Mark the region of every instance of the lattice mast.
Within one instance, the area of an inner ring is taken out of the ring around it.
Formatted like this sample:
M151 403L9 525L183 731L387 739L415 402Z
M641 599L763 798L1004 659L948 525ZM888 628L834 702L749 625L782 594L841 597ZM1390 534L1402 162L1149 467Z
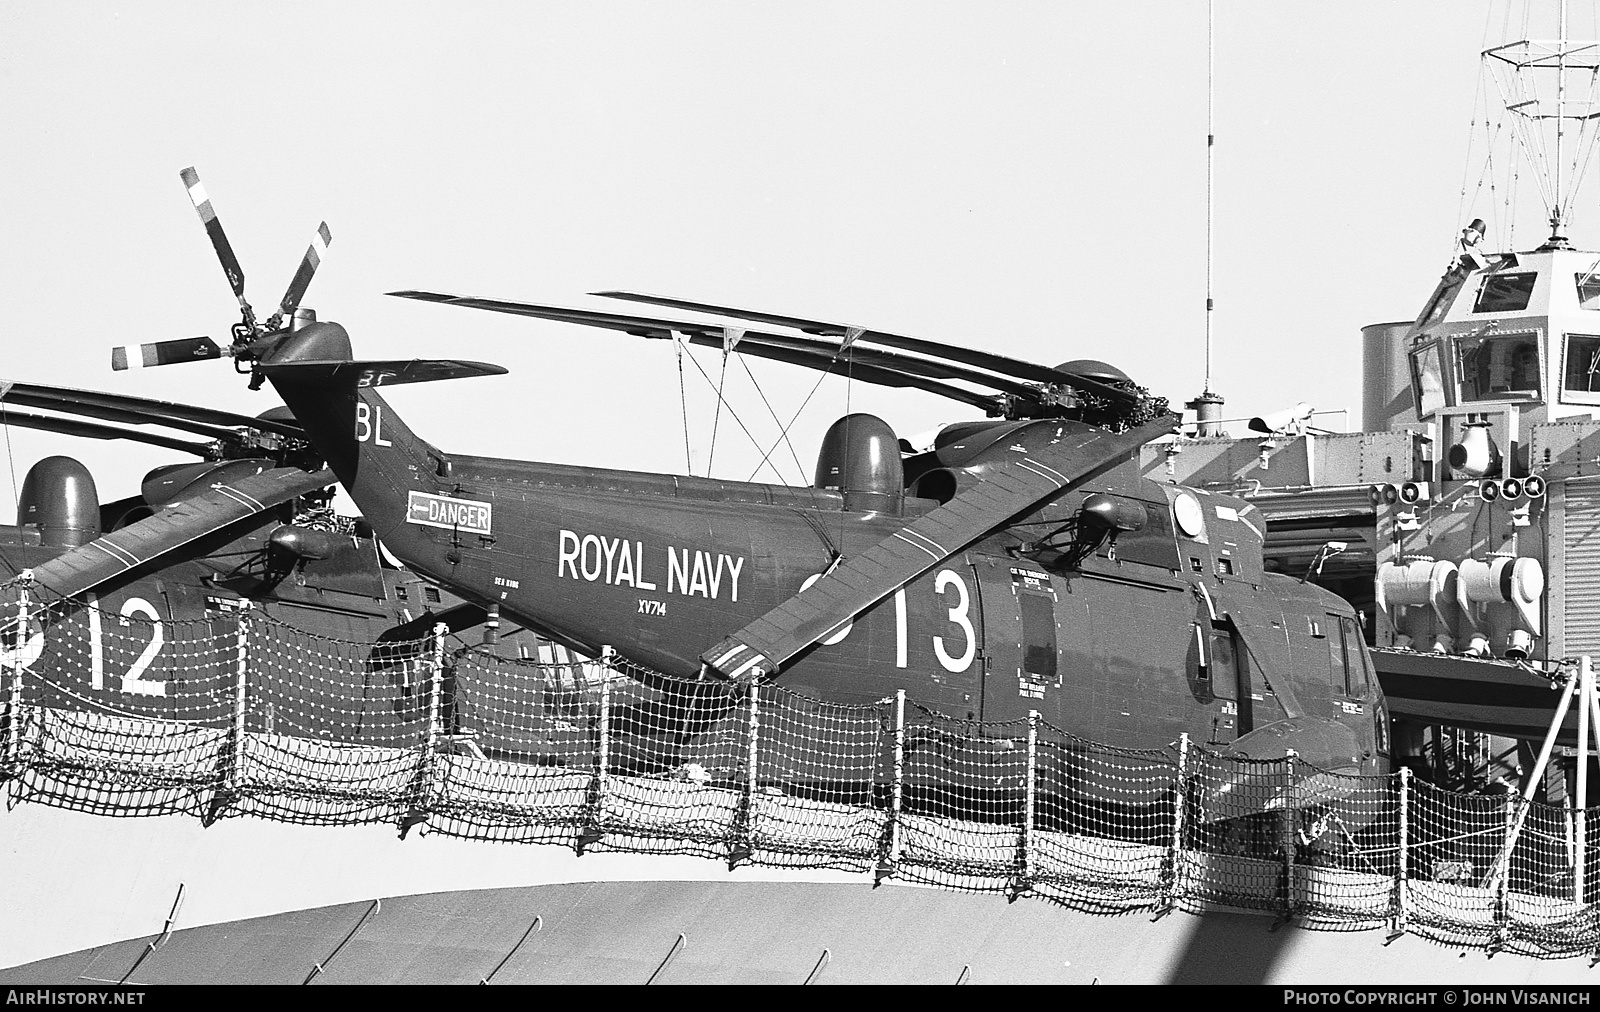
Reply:
M1567 249L1575 202L1600 137L1600 42L1569 39L1567 3L1560 3L1555 40L1524 38L1482 51L1483 74L1494 82L1521 155L1536 185L1551 232L1542 249Z

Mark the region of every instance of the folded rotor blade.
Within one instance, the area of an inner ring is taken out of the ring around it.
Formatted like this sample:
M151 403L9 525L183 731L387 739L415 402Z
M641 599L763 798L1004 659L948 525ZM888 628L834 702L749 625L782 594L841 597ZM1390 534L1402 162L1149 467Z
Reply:
M277 468L230 483L218 483L202 493L174 503L150 517L100 537L33 568L32 575L36 586L64 597L84 593L125 572L154 562L164 555L282 503L329 486L338 480L329 469L310 473L296 468Z
M243 308L249 308L244 296L245 276L195 168L190 166L181 171L180 176L192 202L203 223L234 294Z
M208 337L191 338L116 347L112 349L112 371L119 371L201 360L218 359L222 357L221 349Z
M936 379L956 379L1023 397L1037 397L1037 387L939 362L861 347L842 348L840 342L748 331L738 335L737 348L747 354L843 375L866 382L895 387L914 387L993 411L1001 410L1000 399L943 383ZM584 325L655 339L669 339L674 332L683 334L695 345L723 348L727 327L695 321L667 320L562 307L415 291L387 293L399 297Z
M120 428L72 418L58 418L9 409L0 403L0 425L12 425L75 436L105 440L122 439L141 442L198 456L204 458L211 453L211 445L140 431Z
M0 399L8 402L117 421L156 424L185 429L216 438L233 434L233 430L244 427L302 439L306 436L298 424L260 418L221 410L112 393L0 380Z
M857 327L665 297L622 291L591 292L597 296L708 313L780 326L790 327L806 332L881 344L978 367L1016 378L1041 383L1069 382L1085 391L1123 402L1134 402L1139 398L1137 394L1088 377L1064 373L1056 369L973 349Z
M848 357L801 349L767 345L746 339L739 343L739 353L798 366L836 375L847 376L858 381L896 388L914 388L973 405L992 415L1002 413L1003 405L998 397L971 391L912 373L866 364ZM686 338L692 345L714 348L722 347L722 337L705 334L690 334Z
M1027 514L1079 481L1128 457L1147 441L1170 432L1178 420L1171 415L1121 433L1075 423L1065 427L1058 442L998 464L981 483L957 495L943 506L914 520L864 552L847 558L809 588L727 637L700 656L705 667L723 677L740 680L761 679L776 673L784 664L868 608L1017 517Z
M280 304L279 313L286 319L292 317L307 289L331 242L331 233L325 220L314 233L310 244Z

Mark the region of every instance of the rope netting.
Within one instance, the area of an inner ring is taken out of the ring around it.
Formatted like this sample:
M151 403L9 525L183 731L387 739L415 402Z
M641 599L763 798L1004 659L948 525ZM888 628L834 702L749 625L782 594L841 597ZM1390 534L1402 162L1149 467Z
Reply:
M420 640L360 644L311 635L254 610L221 610L205 621L180 622L61 604L0 624L0 783L11 806L24 800L109 816L192 815L208 821L244 815L319 826L378 822L483 840L557 843L583 850L691 854L739 865L836 868L965 890L1037 896L1090 912L1238 909L1263 911L1328 930L1406 929L1443 943L1557 957L1600 950L1600 853L1600 812L1441 790L1401 774L1355 777L1315 769L1295 757L1248 763L1182 740L1165 750L1111 748L1070 735L1037 715L1004 723L956 719L897 696L864 706L829 702L783 688L676 680L611 659L587 662L547 645L534 657L503 657L484 647L453 648L441 632Z

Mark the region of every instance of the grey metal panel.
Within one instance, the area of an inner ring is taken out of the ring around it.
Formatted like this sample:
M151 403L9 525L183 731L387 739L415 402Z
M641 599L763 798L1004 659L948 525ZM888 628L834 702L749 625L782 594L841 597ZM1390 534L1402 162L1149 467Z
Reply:
M1561 538L1564 550L1560 579L1564 592L1562 652L1564 656L1590 655L1600 657L1600 483L1572 481L1565 483L1564 510Z

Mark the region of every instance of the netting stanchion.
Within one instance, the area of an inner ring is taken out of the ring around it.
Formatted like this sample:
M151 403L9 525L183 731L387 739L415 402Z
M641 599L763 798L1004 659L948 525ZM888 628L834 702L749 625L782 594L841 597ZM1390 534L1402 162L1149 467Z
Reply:
M225 755L220 786L213 793L211 802L202 819L203 825L210 825L219 819L227 808L241 796L246 758L246 719L248 707L248 639L250 627L249 614L251 604L248 600L240 602L237 613L237 622L234 681L228 746Z
M1296 836L1298 809L1294 803L1296 799L1295 772L1296 750L1288 749L1282 763L1282 792L1283 802L1279 820L1281 845L1283 857L1281 903L1277 924L1281 925L1293 917L1296 911L1296 883L1295 872Z
M22 705L22 680L25 667L24 660L27 638L28 595L25 587L19 587L15 638L7 669L7 703L3 737L4 747L0 757L0 798L9 806L11 793L11 785L20 775L23 728Z
M447 624L439 623L434 626L430 664L428 698L422 745L415 777L412 804L400 821L399 838L404 839L411 828L427 822L431 815L438 789L437 780L438 748L442 725L441 710L443 674L445 663L445 638L449 631Z
M893 756L890 810L886 822L882 855L874 871L874 886L896 873L900 858L901 836L901 820L904 792L905 728L905 689L897 689L894 700Z
M1028 719L1022 824L1020 828L1018 870L1008 893L1008 899L1012 901L1032 888L1034 856L1034 834L1036 818L1038 731L1040 716L1038 710L1030 710Z
M1495 883L1493 907L1493 935L1489 947L1491 953L1499 951L1505 947L1509 932L1509 909L1508 898L1511 858L1523 821L1532 804L1513 792L1508 792L1505 799L1503 852L1506 865Z
M749 706L745 780L743 793L730 838L728 857L729 871L734 870L740 863L749 861L754 849L751 837L751 824L753 807L759 790L758 777L759 763L759 685L752 680L749 690Z
M1158 919L1172 912L1177 902L1177 889L1182 858L1182 843L1186 827L1186 815L1189 780L1190 739L1187 732L1182 732L1178 744L1178 757L1173 779L1174 814L1166 853L1163 858L1159 881L1159 888L1154 919Z
M1407 928L1408 905L1410 900L1408 879L1409 875L1409 851L1411 787L1411 768L1403 765L1398 773L1397 792L1398 835L1396 854L1397 868L1390 931L1387 941L1392 941L1405 933Z
M580 857L586 848L600 842L604 836L603 821L608 771L612 684L609 667L611 652L609 646L602 651L602 664L606 665L605 677L601 680L597 718L597 746L594 772L583 822L574 840L574 850Z

